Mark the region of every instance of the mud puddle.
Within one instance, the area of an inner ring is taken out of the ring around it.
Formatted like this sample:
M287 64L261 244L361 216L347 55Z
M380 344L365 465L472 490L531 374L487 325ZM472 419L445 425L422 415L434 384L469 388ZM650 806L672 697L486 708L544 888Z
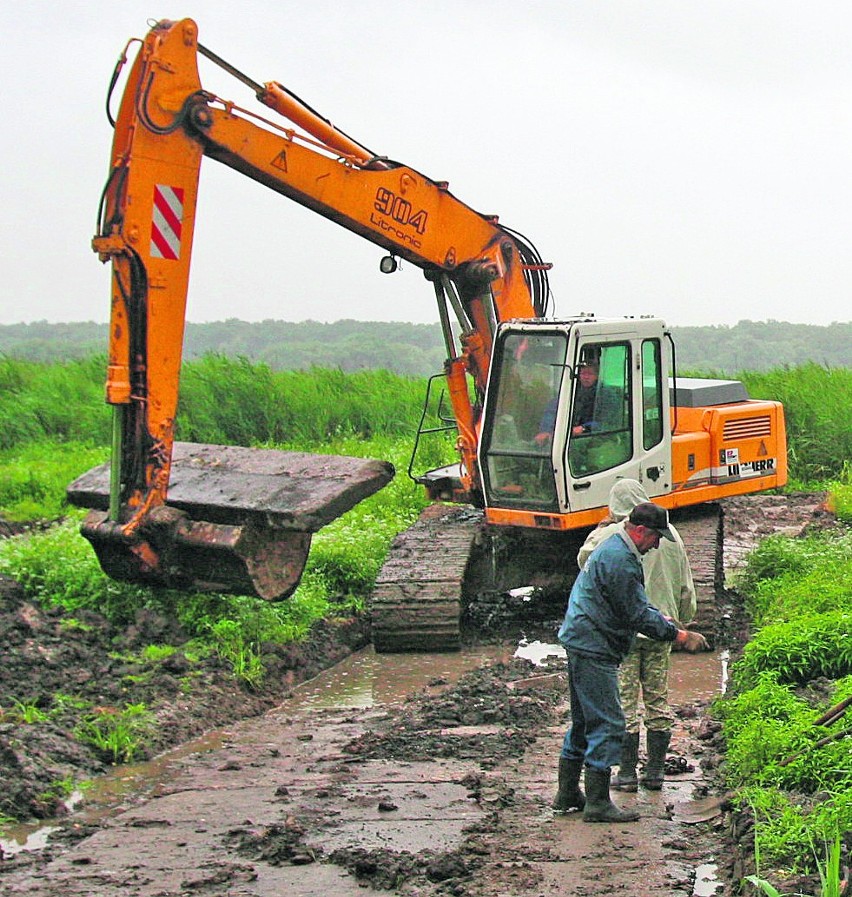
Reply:
M723 650L718 652L696 655L688 655L677 652L671 655L669 679L669 696L671 704L679 704L700 700L710 700L726 690L728 678L729 651ZM566 655L564 648L557 644L538 641L530 642L523 640L514 652L513 657L529 661L535 668L560 670Z
M290 696L271 714L390 707L401 705L414 694L434 692L458 681L465 673L489 663L507 661L512 655L510 646L482 646L451 653L427 655L376 654L371 646L352 654L336 665L293 689ZM78 825L96 825L140 802L157 790L168 788L187 759L219 750L239 737L239 731L224 728L211 731L145 762L117 767L75 791L65 803ZM59 830L59 819L5 826L0 848L5 856L44 849L51 835Z
M310 709L325 709L387 707L402 704L413 694L456 683L465 673L489 663L506 661L513 655L509 646L482 646L451 653L435 654L378 654L370 647L356 653L293 690L291 697L282 704L279 710Z

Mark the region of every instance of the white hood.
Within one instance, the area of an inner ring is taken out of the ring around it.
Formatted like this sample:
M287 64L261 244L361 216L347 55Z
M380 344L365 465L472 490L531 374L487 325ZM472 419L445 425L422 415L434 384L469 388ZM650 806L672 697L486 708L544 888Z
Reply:
M616 482L611 489L609 497L609 511L613 518L618 521L626 519L637 505L650 501L643 487L638 481L631 479L623 479Z

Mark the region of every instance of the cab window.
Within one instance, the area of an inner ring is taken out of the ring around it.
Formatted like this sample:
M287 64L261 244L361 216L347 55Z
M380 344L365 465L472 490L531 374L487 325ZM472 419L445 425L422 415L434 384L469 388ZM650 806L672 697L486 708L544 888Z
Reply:
M553 429L558 405L560 381L565 368L567 345L564 335L551 333L538 334L524 333L509 333L503 340L495 360L496 378L490 387L495 393L489 396L489 432L485 437L485 467L486 487L493 503L509 506L551 508L555 506L556 496L553 466L550 460Z
M568 459L571 475L576 478L600 472L624 463L632 457L633 447L631 424L630 353L629 344L586 344L581 348L574 374L572 413L568 449ZM595 369L596 376L593 384L590 369Z
M642 388L643 392L642 417L642 434L644 450L648 450L659 444L663 437L663 400L660 355L660 340L645 340L642 345Z

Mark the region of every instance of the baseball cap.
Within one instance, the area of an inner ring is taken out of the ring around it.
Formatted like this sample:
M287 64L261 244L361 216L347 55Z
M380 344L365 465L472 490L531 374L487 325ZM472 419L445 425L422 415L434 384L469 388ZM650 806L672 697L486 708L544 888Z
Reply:
M651 502L645 502L637 505L630 513L629 520L633 525L640 525L656 531L663 537L674 542L675 538L669 526L668 513L665 509Z

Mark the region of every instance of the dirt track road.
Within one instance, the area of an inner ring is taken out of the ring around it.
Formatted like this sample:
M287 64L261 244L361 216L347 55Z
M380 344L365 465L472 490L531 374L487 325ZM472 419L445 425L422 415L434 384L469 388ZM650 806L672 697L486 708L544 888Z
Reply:
M684 754L697 770L667 782L664 792L617 797L638 807L644 819L633 825L590 825L573 816L555 819L549 807L554 785L554 767L564 729L564 673L546 672L518 661L480 674L470 693L435 685L402 706L317 708L308 701L235 726L223 745L203 753L184 754L170 764L171 772L146 800L119 814L43 868L6 873L0 880L6 894L57 897L209 895L328 897L363 894L365 885L411 895L628 894L693 895L697 868L714 861L720 839L710 823L688 824L678 818L679 806L703 794L696 712L679 724L671 752ZM712 690L719 659L709 654L699 658L675 657L689 679L685 689ZM488 692L497 696L494 722L463 723Z
M0 892L11 897L208 897L345 897L372 889L419 897L514 897L518 895L732 895L733 849L725 820L711 804L719 795L710 777L719 759L706 712L706 701L719 690L725 668L723 654L674 655L670 683L678 718L669 754L683 757L694 770L667 779L664 791L615 796L643 813L638 824L591 825L574 816L555 818L550 810L557 757L566 724L567 681L562 665L545 669L511 658L515 646L441 660L361 652L299 688L277 709L190 744L156 761L146 787L131 781L112 802L121 806L92 824L86 806L55 832L43 854L20 854L0 860ZM733 502L725 512L742 553L761 536L775 530L793 533L813 518L814 499L803 495L798 501L766 496L759 507ZM359 688L350 665L365 661L376 666L369 695ZM472 671L459 681L440 672L449 663L459 675L465 662ZM337 697L329 703L321 695L330 680Z

